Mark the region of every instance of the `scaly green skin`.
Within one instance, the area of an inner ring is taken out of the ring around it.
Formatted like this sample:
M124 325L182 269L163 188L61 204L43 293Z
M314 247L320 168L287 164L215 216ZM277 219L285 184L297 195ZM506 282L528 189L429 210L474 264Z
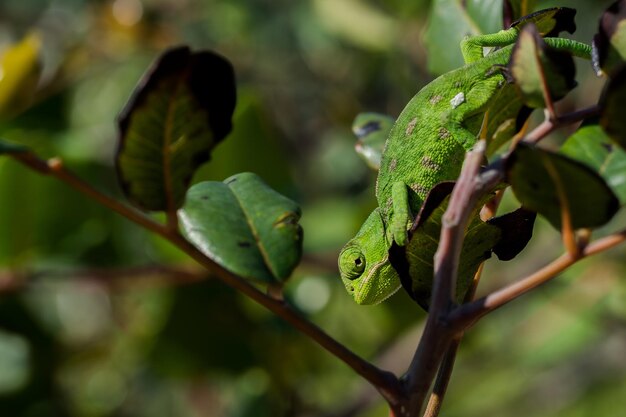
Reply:
M406 245L408 228L429 190L439 182L456 179L460 172L465 153L475 144L477 132L469 130L465 124L475 116L480 116L488 109L491 101L506 81L499 67L507 65L518 30L510 29L495 34L466 39L461 46L464 57L468 65L440 76L417 93L400 114L387 139L376 184L378 207L367 219L356 236L342 249L339 259L339 269L345 286L358 304L376 304L386 299L401 287L399 277L388 261L388 251L393 241L402 246ZM590 46L562 38L545 38L549 46L570 52L577 57L590 58ZM482 46L505 46L483 58Z

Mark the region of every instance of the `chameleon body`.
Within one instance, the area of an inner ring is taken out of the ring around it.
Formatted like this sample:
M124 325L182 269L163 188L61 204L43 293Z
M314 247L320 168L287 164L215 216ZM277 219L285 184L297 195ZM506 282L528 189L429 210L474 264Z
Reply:
M388 261L388 251L393 241L403 247L407 242L407 231L427 194L438 182L456 180L460 172L465 153L477 142L476 136L485 113L494 98L506 82L502 69L508 61L520 28L512 28L494 34L468 38L462 42L461 47L467 65L440 76L417 93L406 106L391 129L384 148L376 185L376 195L378 206L365 221L357 235L344 246L339 257L339 268L344 285L358 304L377 304L393 294L400 286L399 276ZM570 52L575 56L589 58L590 46L563 38L544 38L548 46ZM503 47L483 57L482 46L498 46Z

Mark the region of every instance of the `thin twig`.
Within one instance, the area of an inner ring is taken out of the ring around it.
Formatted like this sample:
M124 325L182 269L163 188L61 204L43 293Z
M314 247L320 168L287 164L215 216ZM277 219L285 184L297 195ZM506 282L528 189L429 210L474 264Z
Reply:
M240 277L230 272L209 258L183 237L179 234L171 231L165 226L146 217L142 214L110 197L101 193L66 169L60 159L45 161L39 158L33 152L24 152L9 155L28 167L46 175L55 177L83 194L141 226L161 236L176 246L226 284L246 295L289 323L353 369L358 374L373 385L388 402L392 410L396 410L402 398L399 382L395 375L387 371L382 370L360 357L326 333L320 328L297 313L285 302L268 296Z
M523 142L536 144L537 143L555 130L563 126L584 120L584 119L596 116L599 114L600 110L599 106L594 105L589 107L576 111L559 116L554 119L547 118L523 138Z
M424 417L438 417L452 373L455 361L463 336L462 332L459 336L452 341L445 354L437 374L433 388L424 413ZM470 302L474 299L477 288L484 269L484 261L479 267L473 278L472 283L465 296L464 303ZM493 207L495 213L499 204L500 200Z
M483 316L499 308L544 283L552 279L569 267L582 259L604 251L620 244L626 241L626 230L624 230L591 243L582 249L579 256L573 256L568 253L564 254L538 271L506 287L496 291L476 301L457 307L448 317L451 327L459 329L467 329Z
M439 369L431 395L424 414L424 417L438 417L443 401L452 373L457 353L463 336L459 336L451 342L444 356Z
M34 153L28 152L11 154L12 157L28 167L37 171L45 175L49 175L57 178L83 194L132 221L149 230L167 239L169 234L167 230L160 224L148 218L141 213L96 190L87 183L65 168L60 158L54 158L47 161L38 158Z

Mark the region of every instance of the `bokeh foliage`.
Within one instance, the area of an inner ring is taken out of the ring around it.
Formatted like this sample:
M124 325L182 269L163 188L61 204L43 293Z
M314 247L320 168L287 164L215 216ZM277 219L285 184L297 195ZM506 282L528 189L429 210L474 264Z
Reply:
M23 0L0 3L0 45L7 47L34 32L40 34L42 61L40 88L25 111L2 114L0 136L33 148L43 156L62 155L67 165L102 190L121 197L114 178L115 119L144 69L164 47L184 43L217 51L231 60L237 74L238 92L233 133L214 150L212 163L200 169L193 181L220 180L243 170L257 173L274 188L302 204L305 260L287 285L287 296L306 314L355 351L397 372L405 370L425 314L401 292L379 307L358 307L346 294L336 272L335 255L374 206L373 175L355 154L350 126L357 112L372 111L397 115L412 95L438 71L437 53L460 59L457 36L433 36L433 19L427 32L430 1L330 0L287 1L165 0ZM164 265L202 276L191 261L170 246L60 184L31 172L5 158L0 161L0 411L11 416L225 416L382 415L385 406L344 366L280 320L213 279L192 283L171 272L142 268L147 265ZM466 336L444 410L446 416L612 416L626 395L626 286L622 247L600 257L584 261L552 283L487 318ZM532 245L512 264L489 263L479 293L501 286L546 263L559 253L560 238L546 222L540 221ZM579 9L575 39L589 42L597 26L597 16L611 1L580 2L539 1L538 7L565 5ZM563 108L591 104L600 85L586 62L577 61L579 85ZM491 9L477 27L492 30L499 15ZM472 5L471 16L484 16L478 6Z

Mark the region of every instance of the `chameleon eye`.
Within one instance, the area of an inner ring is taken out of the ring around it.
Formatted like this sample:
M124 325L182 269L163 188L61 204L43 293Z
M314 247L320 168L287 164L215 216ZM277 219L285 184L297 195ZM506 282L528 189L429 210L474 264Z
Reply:
M358 278L363 272L365 270L366 262L364 255L359 249L352 247L343 250L340 256L339 265L341 275L351 280Z

